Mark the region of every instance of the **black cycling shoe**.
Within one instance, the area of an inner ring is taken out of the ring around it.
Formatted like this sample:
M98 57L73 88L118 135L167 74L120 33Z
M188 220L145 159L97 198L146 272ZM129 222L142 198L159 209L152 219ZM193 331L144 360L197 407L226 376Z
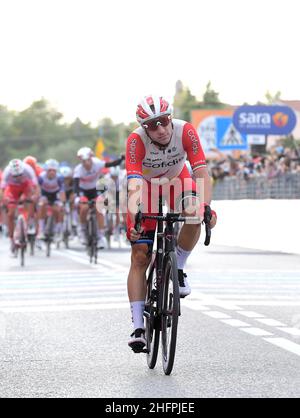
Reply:
M139 328L135 330L131 335L132 338L129 340L128 345L135 353L138 353L145 352L146 343L145 334L145 330L140 328Z

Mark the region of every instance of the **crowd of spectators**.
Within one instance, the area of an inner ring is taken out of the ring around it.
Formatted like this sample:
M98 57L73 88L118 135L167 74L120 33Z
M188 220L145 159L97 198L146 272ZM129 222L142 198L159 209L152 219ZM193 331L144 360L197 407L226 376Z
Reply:
M291 173L300 173L300 150L296 148L288 148L281 145L272 147L265 153L261 155L254 153L247 153L241 154L238 158L232 155L227 155L215 150L215 156L209 159L208 163L211 175L214 181L222 180L226 177L230 177L241 178L245 180L258 177L263 177L267 179L271 179Z

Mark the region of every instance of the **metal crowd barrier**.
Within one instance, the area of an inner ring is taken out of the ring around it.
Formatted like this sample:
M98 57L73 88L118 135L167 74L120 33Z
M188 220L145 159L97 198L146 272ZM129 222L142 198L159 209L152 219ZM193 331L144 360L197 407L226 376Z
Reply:
M213 188L213 199L218 200L254 199L300 199L300 173L288 173L286 174L281 174L276 177L268 179L266 176L262 175L247 179L236 177L226 177L221 180L215 180Z

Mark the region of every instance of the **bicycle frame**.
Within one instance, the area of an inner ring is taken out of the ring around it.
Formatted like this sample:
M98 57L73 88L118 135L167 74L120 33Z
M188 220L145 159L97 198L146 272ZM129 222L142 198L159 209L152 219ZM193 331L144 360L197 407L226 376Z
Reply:
M142 219L152 219L157 221L156 234L156 252L152 252L153 255L147 277L147 291L144 315L146 318L146 333L147 347L145 351L147 354L147 362L150 369L154 368L156 363L159 344L160 334L162 342L162 350L163 368L166 375L170 374L172 370L175 357L177 334L178 318L181 314L180 309L180 296L179 292L177 260L175 251L176 241L174 226L177 222L185 222L190 221L200 223L200 218L183 216L175 213L168 213L163 216L162 205L162 199L160 196L159 201L159 214L154 216L144 215L139 210L135 218L135 230L140 231ZM208 245L210 241L210 224L211 214L209 205L205 210L203 223L204 222L206 226L206 234L205 245Z

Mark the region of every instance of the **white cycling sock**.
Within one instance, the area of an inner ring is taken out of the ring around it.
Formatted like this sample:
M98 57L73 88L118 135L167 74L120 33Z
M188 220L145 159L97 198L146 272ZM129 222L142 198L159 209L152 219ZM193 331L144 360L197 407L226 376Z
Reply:
M187 251L182 249L181 247L177 246L176 248L176 252L178 269L179 269L183 270L185 266L186 262L188 258L191 253L191 251Z
M98 239L101 239L104 235L104 229L99 229L98 227L97 236L98 234Z
M44 230L45 220L43 219L39 219L38 224L39 228L39 232L42 233Z
M84 223L85 224L80 224L80 231L83 233L85 233L87 228L86 224Z
M75 209L73 210L72 211L72 225L75 226L78 224L78 213L76 209Z
M56 226L56 233L59 234L61 233L62 229L62 223L57 223Z
M143 315L145 307L145 302L143 301L136 301L130 303L132 319L132 322L135 330L139 328L145 329L144 322L144 317Z

